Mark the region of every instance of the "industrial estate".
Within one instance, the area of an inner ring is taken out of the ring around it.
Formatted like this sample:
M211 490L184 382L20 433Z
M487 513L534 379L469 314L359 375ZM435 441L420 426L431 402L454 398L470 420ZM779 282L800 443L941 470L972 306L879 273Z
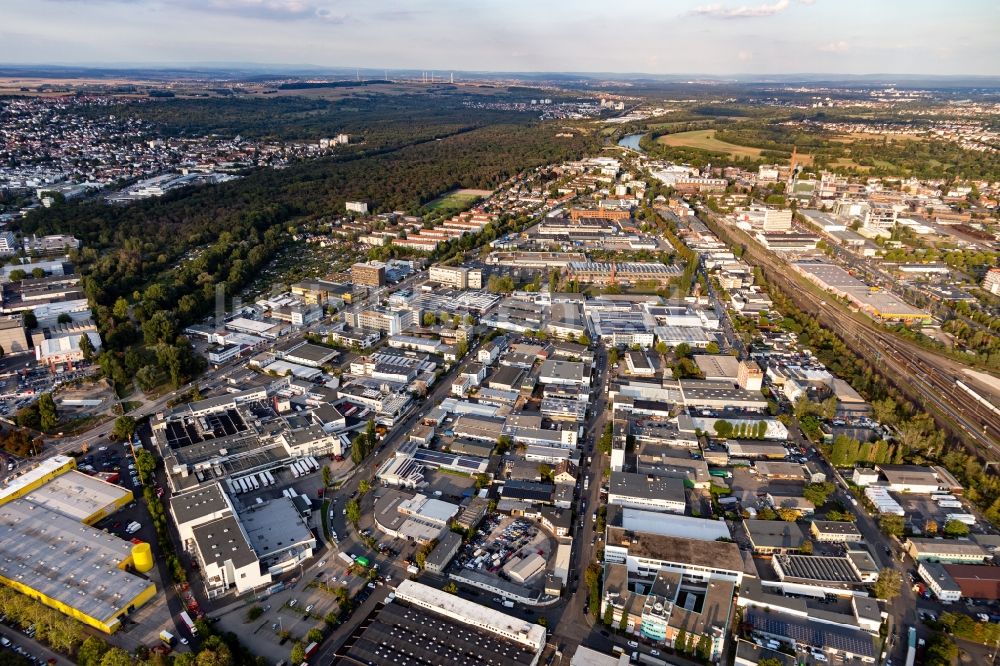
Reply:
M1000 651L1000 154L997 87L782 80L755 83L391 72L366 77L138 73L118 81L0 75L0 641L9 663L363 665L415 664L828 666L994 663Z

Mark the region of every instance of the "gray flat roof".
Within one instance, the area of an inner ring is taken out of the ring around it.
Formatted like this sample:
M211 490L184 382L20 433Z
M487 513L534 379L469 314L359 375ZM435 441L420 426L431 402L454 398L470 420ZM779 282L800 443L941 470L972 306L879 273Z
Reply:
M539 374L540 377L552 377L569 381L582 382L585 377L585 364L582 362L577 362L551 359L543 362Z
M133 544L26 499L17 499L0 507L0 576L24 585L91 617L106 621L125 610L131 602L154 583L118 568L131 554Z
M336 356L338 351L307 342L294 347L286 352L286 358L298 358L319 364L323 363Z
M229 508L229 505L218 483L199 487L191 491L172 496L170 500L170 507L176 522L182 525Z
M682 503L686 501L684 482L681 478L648 475L623 472L612 472L610 480L609 493L617 495L647 499Z
M279 497L261 504L251 505L246 511L239 514L239 519L242 524L248 539L258 557L263 559L275 553L281 552L292 547L315 542L315 538L311 530L306 527L292 501L285 497Z
M33 503L43 505L61 514L82 522L89 517L126 499L131 496L131 492L117 485L109 483L75 470L70 470L46 483L30 493L30 499Z
M244 535L237 519L231 515L193 528L194 537L203 559L207 562L213 562L221 566L227 561L232 561L236 567L246 566L258 560L256 555Z
M806 536L801 527L796 523L779 520L765 520L749 519L744 521L744 525L755 547L776 548L787 548L796 549L800 547Z

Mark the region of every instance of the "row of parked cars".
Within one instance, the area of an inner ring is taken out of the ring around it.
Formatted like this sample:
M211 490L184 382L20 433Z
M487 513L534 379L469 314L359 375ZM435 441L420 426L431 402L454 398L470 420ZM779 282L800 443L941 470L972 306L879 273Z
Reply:
M6 636L0 635L0 647L6 650L9 650L19 655L32 664L57 664L56 660L53 658L47 660L40 656L36 656L29 653L29 651ZM35 629L33 625L25 629L25 633L29 638L33 638L35 634ZM0 623L13 626L11 622L6 615L0 615Z

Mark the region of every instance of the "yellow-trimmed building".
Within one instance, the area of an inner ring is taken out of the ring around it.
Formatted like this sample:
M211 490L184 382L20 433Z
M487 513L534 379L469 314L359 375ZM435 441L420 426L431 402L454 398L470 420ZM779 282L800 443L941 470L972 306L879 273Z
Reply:
M157 590L153 582L137 574L149 571L154 563L148 543L134 544L90 526L131 502L133 497L130 491L76 471L74 458L55 455L27 471L0 490L0 582L69 616L107 633L117 631L123 618L153 598Z

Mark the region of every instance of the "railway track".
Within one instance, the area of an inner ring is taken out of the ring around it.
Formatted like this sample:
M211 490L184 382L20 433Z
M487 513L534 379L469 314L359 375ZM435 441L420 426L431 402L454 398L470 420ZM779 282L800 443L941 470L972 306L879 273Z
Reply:
M763 269L770 282L786 292L798 306L841 337L846 344L875 366L890 370L890 380L915 400L928 407L962 439L977 447L978 453L992 460L1000 459L1000 415L975 399L958 385L962 377L953 370L958 364L876 327L875 323L867 324L856 319L837 305L821 300L789 276L790 270L787 264L758 246L755 240L739 231L730 229L708 213L703 219L719 237L746 248L742 258Z

